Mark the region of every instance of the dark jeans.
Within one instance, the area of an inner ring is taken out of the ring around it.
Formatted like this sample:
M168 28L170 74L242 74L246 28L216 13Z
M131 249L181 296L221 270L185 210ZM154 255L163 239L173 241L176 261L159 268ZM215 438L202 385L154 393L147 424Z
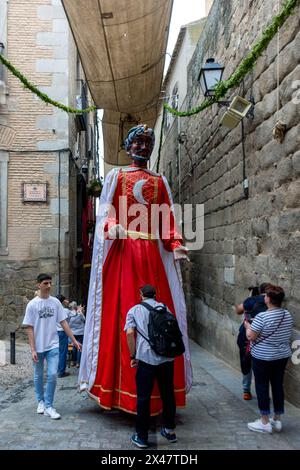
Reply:
M147 441L150 424L150 400L155 378L157 379L158 385L163 406L163 422L165 427L171 429L175 429L175 421L176 405L175 400L173 379L174 377L174 361L168 361L156 366L148 364L142 361L139 361L136 375L137 395L137 407L136 430L139 437Z
M59 341L59 357L58 370L57 372L59 376L63 374L64 374L66 367L67 360L68 344L68 337L64 331L58 331Z
M279 415L284 413L284 395L283 382L285 369L289 358L285 358L272 361L265 361L252 357L252 363L255 380L255 385L258 402L258 405L261 415L270 415L270 409L269 385L271 383L274 413Z
M81 351L77 350L75 346L74 346L72 350L72 361L78 364L80 364L81 356ZM75 339L80 343L82 344L83 342L83 335L74 335Z

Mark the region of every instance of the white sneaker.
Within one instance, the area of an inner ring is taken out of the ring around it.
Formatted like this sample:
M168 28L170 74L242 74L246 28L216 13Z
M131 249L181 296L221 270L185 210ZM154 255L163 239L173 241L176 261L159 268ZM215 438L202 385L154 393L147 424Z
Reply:
M282 422L279 420L274 420L273 418L269 418L271 419L269 420L273 430L275 430L277 432L281 432L282 428Z
M249 423L248 424L248 429L252 431L266 433L272 433L272 426L270 423L264 424L262 423L261 419L259 419L253 422Z
M42 400L38 403L37 412L39 414L44 414L45 408L44 400L43 402Z
M44 415L49 417L53 419L60 419L61 417L61 416L53 407L49 407L45 409L44 414Z

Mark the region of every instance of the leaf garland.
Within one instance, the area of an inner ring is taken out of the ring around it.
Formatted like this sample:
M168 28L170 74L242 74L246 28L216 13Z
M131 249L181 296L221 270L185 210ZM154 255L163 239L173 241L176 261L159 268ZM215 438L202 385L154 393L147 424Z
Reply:
M181 117L185 117L194 115L202 111L218 101L226 95L227 91L239 85L243 79L253 68L257 60L262 54L278 31L293 12L300 0L286 0L282 7L282 8L278 15L274 16L270 25L265 29L260 38L254 45L252 49L229 79L225 81L220 81L215 88L215 95L209 99L203 101L200 106L187 111L178 111L169 106L166 102L163 107L172 114Z
M41 100L58 108L59 108L68 113L76 114L80 114L87 113L93 111L97 109L95 106L91 106L85 109L76 109L63 104L52 99L46 94L42 92L34 85L18 70L14 67L10 61L5 58L1 53L0 56L0 60L8 69L15 76L23 83L24 87L28 89L38 96Z

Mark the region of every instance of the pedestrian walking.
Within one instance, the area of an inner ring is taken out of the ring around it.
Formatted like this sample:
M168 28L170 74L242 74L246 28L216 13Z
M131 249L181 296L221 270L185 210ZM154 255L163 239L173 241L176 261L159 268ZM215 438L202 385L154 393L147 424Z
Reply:
M270 433L274 430L278 432L282 430L281 416L284 412L284 393L283 384L285 369L289 358L292 354L290 341L292 333L293 321L291 314L286 310L281 307L285 294L283 289L279 286L269 285L266 289L264 300L267 306L267 311L257 314L251 325L246 319L245 324L247 338L251 341L251 351L256 391L261 418L248 424L248 428L253 431L259 432ZM271 383L274 413L273 418L269 419L270 411L270 406L269 387Z
M137 404L136 432L131 439L132 443L138 447L143 448L148 448L148 435L150 424L150 402L155 380L156 378L163 407L162 413L164 426L160 434L172 443L177 442L177 438L175 432L175 420L176 406L174 390L174 359L160 356L154 352L149 343L145 338L149 337L148 332L149 310L141 304L137 304L127 312L125 328L130 356L130 366L133 368L137 367L136 376ZM150 285L146 285L140 289L141 300L153 307L163 305L155 300L156 292L155 288Z
M77 306L77 302L74 301L70 303L71 309L69 320L69 325L77 341L83 344L83 340L85 324L85 317L82 310L82 306ZM76 349L74 345L72 352L72 359L71 366L80 367L81 355L81 351Z
M59 378L63 378L68 376L71 374L68 372L66 372L67 359L68 349L68 336L59 322L57 322L57 330L59 338L59 358L58 369L57 373ZM63 309L67 316L66 320L69 324L70 315L70 311L68 307L69 303L68 299L62 295L57 295L57 299L61 302Z
M60 419L60 415L53 406L54 395L55 391L59 358L59 338L57 332L56 322L60 323L65 332L71 339L75 347L80 350L82 345L75 338L67 322L67 315L58 299L50 295L52 277L48 274L42 273L37 276L37 286L40 291L39 295L35 297L27 304L23 324L26 328L33 361L34 375L34 385L36 397L38 402L37 413L42 414L53 419ZM43 375L45 358L47 362L47 380L44 392L44 380Z

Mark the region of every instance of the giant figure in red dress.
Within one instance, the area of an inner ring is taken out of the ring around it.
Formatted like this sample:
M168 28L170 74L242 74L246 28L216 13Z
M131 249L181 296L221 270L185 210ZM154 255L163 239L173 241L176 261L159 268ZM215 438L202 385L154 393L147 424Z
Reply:
M139 289L147 283L156 287L157 301L164 302L176 316L183 334L186 350L184 355L175 359L174 370L174 382L176 407L185 407L186 395L191 385L192 378L186 320L186 310L179 263L179 259L187 258L186 249L183 245L181 236L177 231L172 209L172 198L166 178L147 169L147 164L154 146L154 131L145 125L138 125L130 130L125 143L125 148L134 161L129 168L114 169L107 175L101 196L96 225L84 340L79 377L80 389L85 390L105 409L117 408L132 413L136 413L136 388L135 377L136 369L131 368L124 326L128 310L140 301ZM151 415L160 414L162 407L157 385L155 385L151 399ZM167 209L163 216L159 214L158 206Z

